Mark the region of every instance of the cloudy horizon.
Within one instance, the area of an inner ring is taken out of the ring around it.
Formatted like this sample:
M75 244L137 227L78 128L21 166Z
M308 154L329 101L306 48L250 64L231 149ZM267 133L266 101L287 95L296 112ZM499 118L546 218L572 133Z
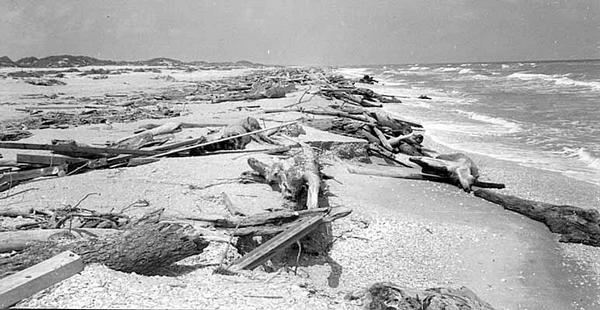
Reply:
M307 65L350 65L373 64L563 60L600 59L600 0L567 1L518 0L398 1L260 1L131 1L84 1L62 0L46 1L0 0L0 43L0 56L8 56L14 60L30 56L41 57L66 54L82 55L111 60L137 60L165 57L183 60L228 61L246 60L270 64Z

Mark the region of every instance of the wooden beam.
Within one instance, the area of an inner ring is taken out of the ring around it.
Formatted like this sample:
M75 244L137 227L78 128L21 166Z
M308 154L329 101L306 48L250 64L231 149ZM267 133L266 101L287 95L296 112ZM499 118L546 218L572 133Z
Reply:
M4 277L0 283L0 308L4 309L9 307L30 296L78 273L84 269L84 264L79 256L69 251L65 251L51 258L10 276Z
M244 256L234 262L228 269L235 272L244 269L253 269L263 263L279 251L284 249L297 241L318 227L323 221L324 215L317 215L299 222L298 224L281 233L274 237Z
M126 149L102 147L81 146L67 143L61 144L47 144L25 143L20 143L0 142L0 148L11 149L45 150L64 153L69 152L100 154L131 154L145 156L150 156L160 154L160 151L138 150Z
M40 164L52 166L79 163L87 161L87 159L75 157L71 157L59 155L48 155L26 154L17 154L16 160L18 164L19 163Z
M55 166L43 168L21 171L15 172L5 173L0 176L0 184L5 183L10 183L28 180L40 177L58 175L63 175L66 171L66 165L61 165L59 166Z

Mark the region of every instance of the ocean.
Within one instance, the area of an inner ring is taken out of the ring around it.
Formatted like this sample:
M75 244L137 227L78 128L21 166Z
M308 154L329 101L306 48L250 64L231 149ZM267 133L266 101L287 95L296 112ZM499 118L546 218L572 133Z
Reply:
M397 115L420 122L424 125L428 136L436 142L456 149L516 162L526 166L558 172L570 177L600 185L600 60L585 61L521 62L491 63L386 65L340 68L335 71L353 79L368 74L381 82L373 87L377 92L405 98L415 98L421 95L429 96L431 100L406 100L399 104L388 104L385 109Z

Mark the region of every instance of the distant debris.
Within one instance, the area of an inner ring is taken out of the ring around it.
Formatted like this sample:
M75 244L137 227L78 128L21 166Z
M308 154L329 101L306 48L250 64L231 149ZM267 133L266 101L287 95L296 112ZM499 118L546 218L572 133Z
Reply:
M66 83L59 80L53 79L43 79L39 78L41 79L29 79L25 80L26 83L38 86L51 86L62 85L66 85Z
M419 99L432 100L432 98L425 95L421 95L417 98Z
M364 75L358 82L360 83L371 84L380 83L372 77L368 75Z

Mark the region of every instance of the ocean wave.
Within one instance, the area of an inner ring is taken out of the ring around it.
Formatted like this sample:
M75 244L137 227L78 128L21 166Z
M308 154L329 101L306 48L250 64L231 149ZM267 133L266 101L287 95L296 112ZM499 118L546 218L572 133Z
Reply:
M500 126L506 129L511 133L517 132L521 130L521 125L517 123L503 119L503 118L494 117L481 114L474 112L470 112L457 110L458 113L464 115L473 120L481 122L495 125Z
M457 73L462 74L474 73L473 72L473 70L469 69L462 69Z
M370 68L339 68L338 70L337 68L336 72L345 76L357 78L358 77L362 77L366 74L368 74L370 70Z
M562 152L566 157L571 158L575 158L586 164L587 166L591 168L600 170L600 158L596 157L584 148L578 148L576 149L564 147Z
M567 86L571 86L588 87L593 89L600 90L600 81L582 81L574 80L570 78L566 77L562 77L555 80L555 84L560 85Z
M570 87L568 86L585 87L590 88L596 90L600 90L600 81L584 81L574 80L568 77L571 74L555 75L538 74L523 72L519 72L508 75L506 78L511 79L517 79L527 81L540 80L553 83L556 85Z
M438 72L454 72L462 70L460 67L447 67L443 68L438 68L433 70L433 71Z
M422 71L430 69L429 67L428 67L413 66L407 69L410 71Z

